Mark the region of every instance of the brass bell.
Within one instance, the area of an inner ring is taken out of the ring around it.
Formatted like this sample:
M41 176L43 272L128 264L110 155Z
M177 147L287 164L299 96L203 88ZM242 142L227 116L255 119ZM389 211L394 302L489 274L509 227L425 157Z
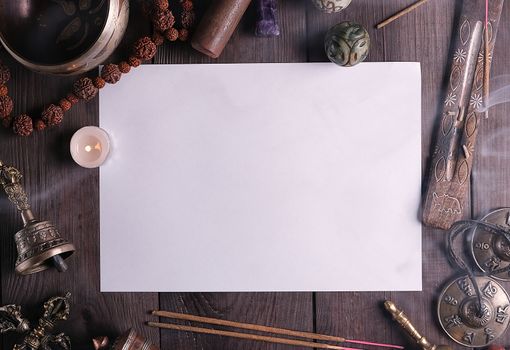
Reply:
M132 329L130 329L116 339L110 350L159 350L159 348L155 345ZM109 349L109 343L108 338L103 336L93 339L94 350L105 350Z
M67 266L64 260L71 255L75 250L74 246L70 243L63 239L58 231L52 223L48 221L40 221L36 220L30 208L27 195L20 183L22 176L20 172L15 167L5 166L0 160L0 183L3 187L9 199L16 207L20 212L25 227L15 234L15 239L18 255L15 266L15 271L19 274L26 275L38 272L54 266L59 272L63 272L67 270Z

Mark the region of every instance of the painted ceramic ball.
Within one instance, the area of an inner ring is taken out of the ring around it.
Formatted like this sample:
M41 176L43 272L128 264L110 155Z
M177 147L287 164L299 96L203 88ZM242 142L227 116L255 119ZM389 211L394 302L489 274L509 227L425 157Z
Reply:
M344 9L350 4L352 0L312 0L316 7L322 11L328 13L335 13L340 11Z
M353 66L365 60L369 52L370 42L370 38L367 30L359 24L349 21L345 21L337 24L328 30L325 39L325 51L329 60L341 66Z

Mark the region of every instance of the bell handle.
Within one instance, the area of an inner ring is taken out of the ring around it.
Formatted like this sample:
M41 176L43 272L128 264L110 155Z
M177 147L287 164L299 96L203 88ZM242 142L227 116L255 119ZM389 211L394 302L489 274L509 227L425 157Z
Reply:
M16 207L21 212L30 210L30 205L28 201L28 197L25 191L20 182L22 176L21 172L17 169L11 166L5 166L0 160L0 183L3 187L5 192L10 200Z
M394 303L390 301L385 301L384 305L386 309L392 316L395 321L405 330L408 335L412 337L421 348L425 350L435 350L436 346L430 343L425 337L421 335L408 318L403 311L398 309Z

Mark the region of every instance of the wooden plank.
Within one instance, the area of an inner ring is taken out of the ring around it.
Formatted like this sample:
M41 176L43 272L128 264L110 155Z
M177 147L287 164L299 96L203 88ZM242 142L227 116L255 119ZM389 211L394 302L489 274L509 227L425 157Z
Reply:
M80 168L72 161L69 151L69 142L72 135L78 128L87 125L98 125L98 98L88 103L81 102L68 112L61 126L24 138L15 137L10 131L2 129L0 139L1 159L18 167L25 174L24 183L31 199L35 214L42 219L52 220L63 236L75 244L77 251L69 260L69 270L61 275L55 271L47 271L24 277L16 276L13 269L16 256L13 235L22 226L21 219L2 194L0 202L0 258L2 303L20 303L34 323L39 315L43 303L48 297L68 291L72 292L72 304L70 320L62 324L60 328L71 336L73 348L91 348L91 337L101 335L107 335L114 338L132 326L159 345L159 332L143 325L148 310L159 306L158 293L137 294L133 293L99 293L99 171ZM56 101L70 89L75 78L66 78L40 75L27 71L7 58L9 65L12 69L13 78L9 84L11 95L15 101L15 112L27 111L33 115L39 113L43 106ZM135 4L131 14L131 32L139 36L146 22L139 22L140 13ZM20 340L19 336L4 336L2 349L11 349L13 342ZM133 42L133 34L126 36L126 41ZM6 57L6 52L1 52L2 59ZM124 55L120 52L113 56Z
M434 126L442 95L442 88L447 78L448 53L455 8L454 2L434 1L426 4L415 11L397 20L381 30L375 30L375 25L399 10L410 4L410 1L398 0L386 1L382 4L375 1L357 0L341 13L329 16L309 11L308 18L310 59L322 61L326 59L321 46L321 42L323 35L331 25L344 20L353 20L366 26L371 36L372 42L371 51L368 57L369 61L420 61L422 66L422 168L425 173L430 144L430 136ZM404 310L422 332L432 341L452 345L439 329L436 322L434 297L440 286L452 273L442 250L444 232L430 229L423 229L423 292L381 292L359 293L316 293L316 320L318 332L344 336L348 338L364 339L408 345L412 345L383 309L382 302L386 299L392 300ZM375 252L373 256L360 256L359 259L371 259L375 265L379 262ZM418 219L419 203L416 204L416 214ZM381 228L381 235L388 228ZM366 278L371 278L368 270Z
M255 9L252 3L229 42L221 55L218 59L212 59L190 48L189 43L166 43L159 51L153 62L158 63L241 63L264 62L302 62L306 60L305 44L306 40L305 11L304 1L279 1L279 17L281 28L281 36L274 38L258 38L254 36L255 20ZM211 0L194 1L198 19L204 13Z
M263 324L309 331L313 329L312 293L161 293L160 298L161 309L244 322ZM306 53L304 46L306 35L304 1L279 1L280 21L282 32L279 38L254 38L255 13L253 6L249 8L240 25L219 59L213 60L191 49L184 43L166 44L155 59L155 63L193 63L270 62L293 62L306 61ZM287 349L286 345L281 345L231 339L210 335L203 335L167 330L161 330L161 349L251 349ZM209 1L196 1L199 14L203 13Z
M98 124L97 102L80 104L67 114L63 126L26 139L17 138L4 130L0 130L1 159L17 166L26 174L25 185L31 197L35 213L54 222L64 236L76 244L79 253L70 260L70 271L63 275L48 271L28 278L13 275L15 255L13 233L21 227L21 221L4 196L0 196L0 295L2 304L14 302L22 303L30 316L37 316L42 301L51 295L69 290L73 293L72 319L63 327L73 337L73 347L88 347L92 336L103 334L116 336L131 324L158 344L160 334L143 326L141 322L152 318L145 315L146 311L156 308L268 325L404 344L407 340L383 312L379 301L390 298L403 308L421 331L433 342L454 345L437 326L435 311L435 296L441 286L456 273L448 264L443 252L444 231L423 229L423 292L389 293L227 293L161 293L159 302L156 293L99 293L99 251L98 172L79 168L72 163L67 148L72 133L81 126ZM388 0L382 3L371 0L354 0L351 6L340 14L328 15L316 11L306 0L296 1L280 1L280 19L283 32L279 39L257 39L253 37L254 14L252 7L221 58L215 62L279 62L326 61L322 46L323 35L330 26L342 20L354 20L368 26L373 46L368 60L414 60L422 62L423 84L422 163L425 170L431 145L431 137L444 96L450 39L456 7L454 2L432 1L380 31L373 29L374 25L411 2L407 0ZM503 105L490 110L491 118L481 125L479 151L476 155L472 191L473 214L477 216L499 206L508 206L509 158L510 142L506 137L510 107ZM7 59L15 78L9 84L18 111L38 112L43 105L60 97L71 85L72 79L40 76L27 71ZM161 349L284 349L288 347L193 334L164 331L161 335ZM193 51L184 43L167 44L155 59L156 63L206 63L214 61ZM495 76L506 72L506 49L510 44L510 34L502 30L498 33L493 70ZM2 338L2 348L9 349L16 337L6 336ZM506 5L502 18L502 28L510 19L510 8ZM129 37L148 31L137 29L131 21ZM209 1L196 1L199 12L203 12ZM134 10L135 21L144 22L143 16ZM508 333L499 341L504 344L510 340ZM5 51L0 56L6 58Z

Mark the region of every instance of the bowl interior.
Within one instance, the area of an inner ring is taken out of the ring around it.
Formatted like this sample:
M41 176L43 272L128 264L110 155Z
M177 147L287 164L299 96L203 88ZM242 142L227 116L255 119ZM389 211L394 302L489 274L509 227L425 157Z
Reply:
M57 65L71 61L79 57L92 47L99 37L105 26L108 14L110 0L0 0L0 38L3 44L20 57L35 64L46 65Z

